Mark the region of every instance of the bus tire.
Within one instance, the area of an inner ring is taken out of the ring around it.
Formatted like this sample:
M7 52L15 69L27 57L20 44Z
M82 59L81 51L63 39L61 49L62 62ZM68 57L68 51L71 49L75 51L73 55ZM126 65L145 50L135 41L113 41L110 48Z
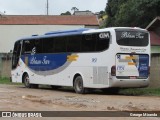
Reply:
M32 86L30 83L29 77L28 74L25 74L24 78L23 76L24 86L27 88L31 88Z
M61 88L61 86L51 85L51 87L53 90L57 90L57 89Z
M119 88L103 88L105 89L101 89L104 93L111 94L118 94L119 92Z
M81 76L77 76L74 81L74 86L73 86L76 93L80 94L84 94L85 93L85 89L83 85L83 80Z
M38 84L30 84L31 86L31 88L34 88L36 89L40 86Z
M28 74L24 74L26 75L23 77L24 84L26 88L38 88L38 84L30 84L30 80Z

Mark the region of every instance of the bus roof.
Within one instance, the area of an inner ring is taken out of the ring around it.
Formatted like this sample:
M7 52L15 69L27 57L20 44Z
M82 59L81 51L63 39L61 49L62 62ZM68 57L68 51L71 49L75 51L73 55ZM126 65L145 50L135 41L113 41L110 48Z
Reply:
M60 31L54 31L46 33L44 34L47 35L59 35L63 34L67 35L74 34L80 34L85 31L87 30L91 30L88 28L83 28L79 29L72 30Z
M140 29L135 27L134 28L128 27L111 27L107 28L99 29L83 28L71 30L57 31L53 31L46 33L43 35L31 35L33 36L23 38L18 40L19 42L19 40L23 40L26 39L24 40L29 39L27 40L35 39L46 38L53 37L64 36L73 35L77 35L91 33L91 32L94 33L99 32L103 32L107 30L111 30L112 28L112 30L119 29ZM141 31L142 30L143 30L145 29L141 29Z
M72 30L58 31L54 31L46 33L43 35L33 35L29 37L26 37L19 40L27 39L29 40L34 39L43 38L56 37L61 36L76 35L81 34L85 31L92 30L89 28L83 28L79 29Z

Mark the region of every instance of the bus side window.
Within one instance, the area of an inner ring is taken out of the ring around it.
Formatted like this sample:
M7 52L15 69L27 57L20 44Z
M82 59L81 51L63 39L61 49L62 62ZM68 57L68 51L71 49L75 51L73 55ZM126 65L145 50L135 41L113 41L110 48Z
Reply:
M81 47L82 50L80 51L85 52L95 52L96 42L96 38L94 38L92 34L88 34L90 35L83 35Z
M32 49L32 53L43 53L42 39L36 39L38 40L34 40L34 47Z
M74 36L68 36L67 47L67 52L81 52L81 46L82 36L81 35L78 35Z
M34 45L33 42L35 41L31 40L25 40L23 43L23 50L22 54L31 54L32 52L33 47L34 49Z
M62 37L57 37L53 39L55 40L54 43L54 52L57 53L66 52L66 38Z
M54 53L54 38L43 38L43 53Z
M96 34L95 33L94 38L98 39L97 40L96 49L96 51L102 51L108 49L110 41L109 38L103 38L103 39L98 36L100 35Z

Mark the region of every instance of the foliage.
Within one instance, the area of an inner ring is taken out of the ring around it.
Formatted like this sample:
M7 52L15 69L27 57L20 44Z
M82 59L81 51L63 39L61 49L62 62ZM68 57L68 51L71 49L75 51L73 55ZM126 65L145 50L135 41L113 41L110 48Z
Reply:
M119 93L119 94L124 95L131 95L135 96L139 95L142 96L140 95L149 96L147 95L154 96L160 96L160 88L131 88L129 89L121 89Z
M73 10L75 13L75 11L79 11L80 10L76 7L72 7L71 10Z
M0 84L4 84L17 85L21 85L21 83L12 83L9 78L5 77L0 77Z
M72 14L68 11L64 13L61 13L61 15L70 15Z
M106 26L119 26L140 27L144 28L156 17L160 15L160 0L108 0L108 2L106 8L106 12L108 15L108 19L106 23Z
M10 78L4 77L0 77L0 84L10 84L11 83L9 79Z
M100 11L98 16L99 20L101 18L103 18L103 16L106 16L106 12L104 11Z

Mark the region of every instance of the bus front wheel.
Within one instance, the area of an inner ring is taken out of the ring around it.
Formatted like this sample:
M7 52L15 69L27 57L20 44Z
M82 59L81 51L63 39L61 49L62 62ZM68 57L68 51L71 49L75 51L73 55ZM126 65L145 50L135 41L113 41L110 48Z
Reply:
M83 85L83 80L81 76L77 76L74 81L74 89L76 93L80 94L84 94L85 93L85 89Z
M23 77L24 85L26 88L31 88L30 80L28 74L25 74L24 79Z
M24 74L26 75L23 77L24 84L26 88L38 88L38 84L30 84L30 80L28 74Z

